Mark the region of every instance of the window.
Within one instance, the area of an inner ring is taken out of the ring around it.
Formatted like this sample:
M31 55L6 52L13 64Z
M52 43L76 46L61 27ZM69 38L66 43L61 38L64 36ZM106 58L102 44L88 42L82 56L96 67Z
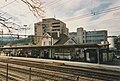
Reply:
M54 28L59 28L61 26L59 25L55 26L51 26Z
M55 24L60 24L60 22L51 23L54 25Z
M51 41L49 41L49 45L51 45Z
M45 47L45 43L44 41L44 45Z

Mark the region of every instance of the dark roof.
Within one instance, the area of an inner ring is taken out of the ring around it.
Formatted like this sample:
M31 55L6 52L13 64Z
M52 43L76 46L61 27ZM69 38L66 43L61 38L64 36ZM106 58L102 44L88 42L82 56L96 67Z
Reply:
M58 34L57 32L52 32L52 38L55 39L59 39ZM50 32L46 32L50 35L51 37L51 33Z
M60 34L59 40L53 45L62 45L67 42L70 38L66 35L64 34Z
M46 49L51 48L87 48L94 47L92 48L97 47L98 48L104 46L108 45L109 44L104 44L100 45L96 44L77 44L73 45L60 45L46 46L23 46L15 47L17 46L13 47L0 47L2 49L38 49L36 48L40 49L41 47L41 49L48 48Z
M67 35L63 34L60 34L59 38L58 36L58 32L52 32L52 37L54 39L58 39L58 41L53 45L62 45L70 39ZM50 32L47 32L50 36L51 34Z

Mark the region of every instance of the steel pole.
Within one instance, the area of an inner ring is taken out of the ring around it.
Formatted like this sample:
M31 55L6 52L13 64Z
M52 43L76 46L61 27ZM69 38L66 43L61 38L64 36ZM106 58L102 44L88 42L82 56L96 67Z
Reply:
M8 65L7 63L6 74L6 81L8 81Z
M29 81L31 81L31 66L29 69Z

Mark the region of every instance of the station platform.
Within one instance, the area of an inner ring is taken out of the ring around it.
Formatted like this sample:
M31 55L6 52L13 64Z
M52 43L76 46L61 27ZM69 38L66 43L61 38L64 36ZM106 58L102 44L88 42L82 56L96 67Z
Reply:
M34 58L30 58L22 57L18 57L4 56L0 56L0 58L9 58L18 59L29 60L43 62L47 62L52 63L53 62L64 63L66 65L78 66L83 67L95 68L109 70L116 71L120 72L120 66L117 66L113 65L115 66L111 65L99 64L90 63L80 62L69 61L57 60L48 59Z

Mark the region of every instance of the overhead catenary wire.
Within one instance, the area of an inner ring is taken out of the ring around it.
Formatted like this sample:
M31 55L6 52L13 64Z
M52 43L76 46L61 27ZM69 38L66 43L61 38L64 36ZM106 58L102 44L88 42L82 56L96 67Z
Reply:
M119 28L117 29L119 29L120 25L120 24L115 25L117 24L108 24L110 23L103 25L99 25L102 24L107 21L111 23L112 21L113 23L114 19L117 21L119 21L120 19L119 17L112 17L114 18L110 18L103 20L101 20L103 21L98 23L96 22L93 23L95 24L89 23L89 26L88 24L83 26L88 28L95 27L97 27L98 30L104 29L104 26L106 30L107 29L109 33L117 33L117 35L120 34L120 30L115 30L114 31L110 29L112 28L117 27ZM92 28L92 29L93 29L94 28Z
M120 6L113 7L105 10L97 11L96 12L95 6L96 0L93 0L93 4L92 2L93 6L93 11L90 12L92 13L89 13L82 15L70 18L62 20L65 21L70 21L79 19L88 17L97 15L102 14L106 14L104 13L115 11L120 9ZM60 6L65 5L63 4L61 5L59 5L53 8L61 7ZM73 0L71 0L71 1L72 1ZM70 1L69 0L69 2L70 2Z
M5 5L0 7L0 9L2 9L9 5L10 5L16 1L17 0L13 0L15 1L12 1L9 3Z
M52 4L60 0L52 0L51 2L45 3L47 5Z
M0 10L7 7L17 1L15 0L14 0L10 2L9 3L4 5L5 6L0 7ZM6 10L1 16L0 14L0 18L1 17L7 14ZM16 11L15 9L13 10ZM13 7L15 8L17 7ZM13 16L12 18L14 18ZM13 8L12 7L12 9L13 9ZM10 16L10 18L11 18L11 17Z
M63 20L65 21L70 21L84 18L93 16L101 14L106 14L104 13L112 12L118 10L120 10L120 6L115 6L117 7L114 7L107 9L99 11L95 11L94 14L89 13L87 14L74 17L66 19Z
M5 18L1 16L3 16L8 12L6 12L2 14L1 13L0 18L4 18L4 20L7 20L6 21L12 18L14 17L12 17L5 19ZM16 0L15 0L11 2L6 5L4 5L4 8L9 6L11 4L16 1L18 3L20 3ZM8 21L10 22L5 22L6 24L11 23L13 23L15 25L20 27L21 26L15 23L16 22L12 22ZM16 11L17 13L16 8L16 7L11 8L15 10L13 11ZM19 5L20 7L22 6L20 5ZM18 9L17 8L17 10L18 10Z
M23 10L25 8L16 0L17 6L19 6L20 9L19 10ZM27 15L32 12L28 11L26 12L21 12L19 16ZM16 8L18 7L14 7L14 10L17 11L18 9Z
M23 10L24 7L21 5L20 5L19 1L15 0L13 1L16 1L17 5L18 6L19 6L20 9L18 10ZM29 12L31 11L27 12L24 12L19 15L24 15L32 12ZM17 7L13 7L12 9L14 9L14 11L18 12L16 11L18 11ZM4 8L9 6L10 5L5 6L4 4ZM11 5L13 3L12 1ZM6 14L6 13L5 12L5 14Z
M8 30L11 35L12 36L13 31L12 33L11 29L17 30L15 28L7 26L7 22L9 22L8 19L9 21L12 17L7 18L3 17L7 12L6 12L1 15L0 16L0 24L4 26L3 27L7 28ZM14 0L8 3L3 6L0 7L0 10L6 7L7 7L15 2L17 0ZM10 23L14 23L15 24L14 22L10 22ZM16 25L18 26L17 23ZM1 27L2 27L2 26L1 25Z
M69 0L71 1L68 0L66 1L65 1L62 3L54 7L54 9L55 9L62 6L71 2L72 1L74 0ZM65 3L65 4L64 5L64 3Z
M92 0L92 2L93 10L91 10L91 14L95 14L96 10L95 8L96 4L95 6L96 2L96 0Z
M49 7L54 5L62 1L63 0L55 0L51 2L46 4L47 7Z

